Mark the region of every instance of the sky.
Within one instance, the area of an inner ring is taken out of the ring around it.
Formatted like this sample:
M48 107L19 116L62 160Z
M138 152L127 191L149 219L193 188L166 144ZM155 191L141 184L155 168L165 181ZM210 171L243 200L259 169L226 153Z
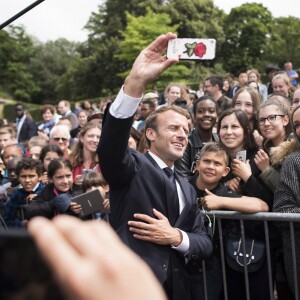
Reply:
M83 29L92 13L98 11L98 7L104 0L46 0L13 23L14 25L18 25L22 24L26 29L27 33L36 37L43 42L50 40L54 40L63 37L71 41L85 41L89 32ZM215 5L229 14L232 7L238 7L244 3L251 2L261 3L270 10L274 17L282 17L294 16L300 18L300 0L286 0L282 1L270 0L253 1L249 0L214 0ZM0 0L0 25L17 13L36 1L37 0Z

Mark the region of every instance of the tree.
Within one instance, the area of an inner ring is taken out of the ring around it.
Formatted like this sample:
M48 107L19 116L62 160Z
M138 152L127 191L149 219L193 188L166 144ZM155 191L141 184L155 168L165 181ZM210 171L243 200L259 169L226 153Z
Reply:
M222 47L221 51L223 59L224 68L231 73L235 73L241 69L247 69L253 67L259 68L265 65L263 59L267 50L267 46L270 41L270 33L272 29L273 19L271 14L263 5L254 3L247 3L232 9L229 15L225 16L223 25L225 37L225 41Z
M7 31L0 31L0 65L1 69L0 80L0 88L9 95L17 100L31 101L31 95L38 91L38 88L33 79L28 69L28 64L33 51L33 44L31 39L25 32L24 28L17 26L10 26Z
M300 38L299 34L300 28L300 19L293 17L282 17L278 18L275 18L273 24L272 31L270 35L271 41L267 48L266 55L265 59L269 62L275 62L283 67L284 63L288 61L292 61L295 68L300 68Z
M55 41L51 41L44 43L36 43L28 68L32 75L35 82L39 89L32 97L32 102L57 102L58 98L57 88L60 78L67 70L73 59L78 54L76 50L77 44L62 38ZM65 95L59 95L63 97Z

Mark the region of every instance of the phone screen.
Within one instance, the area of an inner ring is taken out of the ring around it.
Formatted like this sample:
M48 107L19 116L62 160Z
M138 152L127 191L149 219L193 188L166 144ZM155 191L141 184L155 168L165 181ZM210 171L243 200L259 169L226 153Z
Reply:
M66 299L60 289L47 265L43 260L41 256L29 234L24 231L6 230L0 230L0 299L62 299Z

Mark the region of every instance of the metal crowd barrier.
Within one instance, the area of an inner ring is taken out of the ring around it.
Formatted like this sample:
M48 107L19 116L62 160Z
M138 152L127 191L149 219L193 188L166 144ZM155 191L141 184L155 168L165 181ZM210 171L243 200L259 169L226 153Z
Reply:
M269 284L270 300L274 300L274 290L271 265L270 244L268 222L273 222L288 223L289 227L292 250L293 271L295 300L299 300L298 279L297 269L296 262L295 236L294 223L300 223L300 213L265 213L247 214L231 211L211 211L206 213L211 219L215 219L217 224L219 233L220 251L223 285L224 299L229 300L226 278L226 268L224 246L224 238L222 224L222 220L239 220L240 222L241 237L243 244L244 271L246 299L249 300L256 300L250 298L249 283L247 268L246 258L244 221L262 221L264 226L265 241L266 247L266 254L268 270L268 280ZM204 296L205 300L208 300L208 295L206 278L205 261L202 262L204 289Z

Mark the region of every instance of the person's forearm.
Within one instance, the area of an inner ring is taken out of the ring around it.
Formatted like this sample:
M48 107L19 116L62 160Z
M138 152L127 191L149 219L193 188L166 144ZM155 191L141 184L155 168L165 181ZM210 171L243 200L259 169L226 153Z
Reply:
M268 205L263 201L257 198L253 197L242 196L241 198L236 198L224 197L222 203L222 208L224 209L238 211L244 213L252 213L263 212L267 212L269 209Z

